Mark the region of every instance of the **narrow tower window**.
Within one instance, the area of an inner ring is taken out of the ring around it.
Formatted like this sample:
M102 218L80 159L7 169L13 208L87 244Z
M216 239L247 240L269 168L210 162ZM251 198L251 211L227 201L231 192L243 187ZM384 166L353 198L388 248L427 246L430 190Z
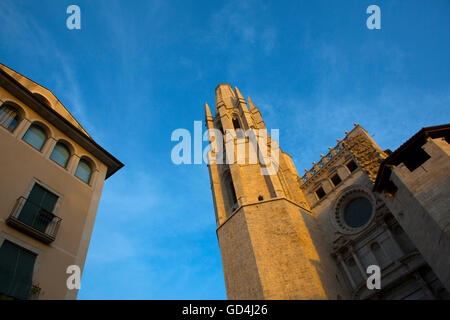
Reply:
M239 121L235 115L233 118L233 125L235 129L236 130L241 128L240 125Z
M237 203L237 199L234 187L232 180L230 180L229 185L229 189L231 194L231 198L233 206Z
M233 115L232 122L233 122L233 126L236 132L237 137L240 139L244 138L244 133L242 128L240 124L240 122L237 116L235 115Z
M232 210L234 209L237 203L237 199L235 190L233 182L230 171L228 170L224 172L224 174L223 179L225 187L227 191L227 195L229 200L230 208L231 206Z

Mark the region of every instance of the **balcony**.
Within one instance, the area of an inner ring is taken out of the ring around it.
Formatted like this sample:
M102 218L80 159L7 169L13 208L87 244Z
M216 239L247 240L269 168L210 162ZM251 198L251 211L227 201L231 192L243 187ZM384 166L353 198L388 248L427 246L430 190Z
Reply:
M17 201L11 214L6 221L8 225L21 231L47 244L52 243L55 239L62 219L38 205L21 196Z

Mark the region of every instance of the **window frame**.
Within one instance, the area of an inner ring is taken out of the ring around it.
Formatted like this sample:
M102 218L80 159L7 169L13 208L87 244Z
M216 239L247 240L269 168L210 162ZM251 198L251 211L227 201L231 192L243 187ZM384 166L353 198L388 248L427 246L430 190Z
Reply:
M43 125L38 122L32 122L24 134L21 139L23 141L32 147L36 150L40 152L42 152L43 149L46 143L50 137L50 135L47 128ZM36 128L40 130L44 133L45 137L45 140L43 141L42 145L39 149L28 141L26 140L25 139L25 138L32 128Z
M94 165L91 160L87 157L86 156L82 156L78 162L78 163L75 170L74 175L76 177L85 183L90 186L92 185L93 174L95 169ZM86 163L90 169L90 173L89 178L87 183L83 178L78 175L77 176L77 172L81 162Z
M338 173L337 171L333 173L332 174L329 179L330 179L331 183L332 183L333 187L337 187L342 183L342 179ZM333 178L335 178L336 176L339 180L339 182L335 184L335 181L334 183Z
M70 147L67 144L67 143L61 140L59 140L55 145L53 148L52 152L50 153L49 158L50 159L57 164L66 170L69 163L70 159L72 155L72 151ZM52 157L58 145L62 146L63 147L68 151L68 156L64 166L53 158Z
M6 108L15 112L15 115L12 122L15 120L16 121L17 121L13 128L11 130L11 123L6 127L0 123L0 127L4 128L6 130L11 133L14 133L16 129L17 129L24 118L23 111L21 108L13 103L6 101L7 102L3 102L0 106L0 111L2 108Z
M45 189L51 193L52 193L58 197L58 199L56 203L52 212L54 215L58 215L59 208L64 197L64 195L63 195L43 182L36 178L33 178L27 191L23 196L24 198L28 199L35 185L38 184L40 187Z
M41 262L43 255L43 251L15 237L5 233L6 232L0 232L0 246L2 246L5 240L10 242L18 246L35 254L36 256L33 272L32 277L32 284L34 284L36 279L35 278L36 274L38 273Z
M314 193L316 197L319 201L326 197L327 193L326 193L324 188L322 187L324 186L320 186L316 188L315 187ZM324 195L320 197L318 193L319 190L322 190L323 194Z
M346 168L349 172L351 174L356 171L359 167L356 162L352 159L348 161L347 161L345 165ZM355 166L355 167L352 171L349 167L349 164L351 164L352 162Z

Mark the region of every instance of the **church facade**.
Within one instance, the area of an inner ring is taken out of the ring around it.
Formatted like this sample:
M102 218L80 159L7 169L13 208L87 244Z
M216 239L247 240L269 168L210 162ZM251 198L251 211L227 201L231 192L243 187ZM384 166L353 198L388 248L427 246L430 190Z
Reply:
M262 175L264 161L250 162L248 151L243 162L222 163L213 160L208 164L217 226L217 233L221 254L228 299L450 299L450 125L424 128L394 152L382 150L362 127L356 124L353 129L333 148L300 177L290 156L280 149L277 164L278 170L272 174ZM216 89L215 117L206 104L206 127L221 132L237 130L265 130L266 126L259 110L249 98L245 100L239 90L227 84L220 84ZM224 153L236 152L240 147L249 151L253 142L249 137L224 135ZM381 289L369 289L367 285L368 266L378 266L381 272ZM257 150L279 148L269 137L263 146L260 139L254 146ZM217 150L213 148L209 159L217 159ZM217 139L210 134L210 141Z

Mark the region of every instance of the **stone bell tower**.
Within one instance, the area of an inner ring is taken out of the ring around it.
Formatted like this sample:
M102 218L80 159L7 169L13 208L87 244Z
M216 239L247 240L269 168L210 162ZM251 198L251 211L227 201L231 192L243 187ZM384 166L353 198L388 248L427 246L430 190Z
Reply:
M206 125L207 129L217 129L209 137L213 150L210 155L209 171L217 225L217 233L222 259L228 299L335 299L339 296L343 298L348 297L346 289L336 280L337 268L329 253L322 232L315 219L310 213L306 200L298 185L299 177L291 157L277 148L279 143L269 137L265 140L252 140L237 129L252 130L258 138L263 135L266 127L259 110L249 98L247 103L237 88L233 89L229 84L220 84L216 89L216 105L214 118L207 104L205 108ZM257 161L252 161L252 149L258 155L263 154L265 149L273 161L268 163L266 157L257 157ZM224 152L225 156L218 155L219 148L213 147L223 139ZM231 158L236 160L221 164L218 158ZM227 130L238 130L234 136L226 134ZM245 157L237 150L244 150ZM280 137L289 133L280 132Z

